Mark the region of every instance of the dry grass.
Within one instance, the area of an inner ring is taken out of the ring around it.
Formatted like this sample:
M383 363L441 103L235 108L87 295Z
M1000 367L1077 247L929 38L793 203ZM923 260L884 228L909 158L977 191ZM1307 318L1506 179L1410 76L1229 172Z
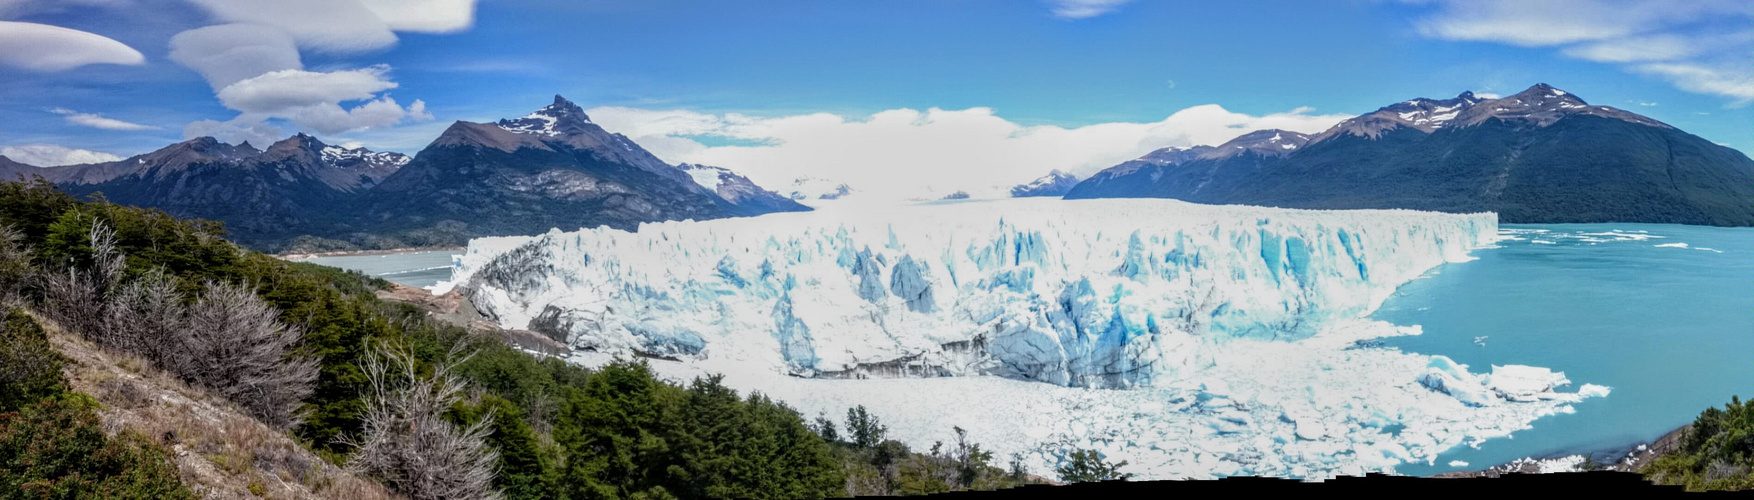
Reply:
M171 450L185 484L203 498L303 498L378 499L399 498L376 483L325 462L285 434L263 425L220 397L189 386L138 357L110 351L49 325L51 344L70 360L65 369L71 389L91 395L104 405L100 412L106 431L112 434L128 429L153 438Z

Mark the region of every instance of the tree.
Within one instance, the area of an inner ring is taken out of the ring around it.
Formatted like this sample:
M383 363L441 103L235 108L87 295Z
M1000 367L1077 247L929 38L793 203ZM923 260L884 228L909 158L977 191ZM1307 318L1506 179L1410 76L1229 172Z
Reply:
M1132 473L1122 473L1118 470L1129 463L1125 461L1114 463L1105 462L1096 450L1079 449L1072 452L1067 458L1065 464L1055 469L1057 473L1063 482L1071 483L1076 482L1090 482L1116 480L1125 480L1132 477Z
M993 457L992 452L981 449L979 445L967 441L967 432L959 427L953 427L956 435L956 448L949 457L957 464L957 478L960 485L965 488L972 487L989 467L988 463Z
M848 409L847 424L847 429L854 445L860 448L871 448L885 440L887 428L880 423L876 417L870 415L863 405Z
M830 419L825 415L818 415L815 419L812 425L812 430L820 436L826 441L832 443L836 443L840 441L840 437L834 421Z

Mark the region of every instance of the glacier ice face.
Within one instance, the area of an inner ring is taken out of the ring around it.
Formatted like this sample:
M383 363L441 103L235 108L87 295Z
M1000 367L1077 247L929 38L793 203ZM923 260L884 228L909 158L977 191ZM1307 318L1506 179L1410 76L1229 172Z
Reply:
M633 233L602 228L529 237L476 240L459 260L453 283L463 283L479 309L505 326L527 329L539 317L567 318L564 339L591 349L707 357L732 356L799 375L876 376L887 374L994 375L1074 386L1129 388L1201 368L1188 346L1196 342L1243 338L1290 340L1308 337L1342 319L1357 318L1375 309L1396 286L1443 262L1467 259L1467 252L1496 238L1496 216L1435 214L1406 211L1298 211L1245 207L1213 207L1166 200L1009 200L989 202L832 210L744 219L646 224Z
M1019 453L1034 472L1050 471L1074 448L1097 449L1147 479L1205 478L1244 474L1318 478L1392 470L1401 463L1433 461L1445 450L1508 435L1585 398L1608 395L1608 388L1586 384L1576 394L1557 391L1570 381L1547 369L1508 365L1480 375L1449 359L1369 346L1368 339L1420 333L1418 329L1362 319L1404 283L1443 263L1470 260L1469 251L1500 239L1495 216L1388 211L1312 211L1190 204L1169 200L1081 200L1023 199L905 206L835 205L815 212L774 214L756 218L646 224L635 233L602 229L473 240L439 293L458 286L498 324L548 333L577 347L571 361L596 366L630 353L678 359L651 363L655 373L677 380L720 373L728 386L761 392L809 414L838 415L864 404L909 446L926 447L958 426L999 457Z

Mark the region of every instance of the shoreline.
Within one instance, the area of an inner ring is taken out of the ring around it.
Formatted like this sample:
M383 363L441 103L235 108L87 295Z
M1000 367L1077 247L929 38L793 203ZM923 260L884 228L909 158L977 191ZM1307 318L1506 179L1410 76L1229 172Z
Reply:
M307 260L315 258L328 257L366 256L383 255L432 251L459 251L466 250L467 246L432 246L428 247L408 247L392 249L335 251L308 253L291 253L273 254L276 258L292 261Z
M1622 449L1624 451L1608 451L1579 454L1556 455L1537 458L1531 457L1489 467L1481 470L1441 473L1425 477L1440 478L1498 477L1507 474L1525 474L1555 472L1583 472L1581 469L1557 471L1543 471L1542 462L1562 461L1576 458L1581 462L1585 458L1593 458L1604 453L1610 454L1616 457L1612 463L1597 463L1599 470L1638 473L1641 468L1657 458L1673 452L1679 447L1682 434L1691 428L1691 423L1673 430L1650 442L1636 444Z

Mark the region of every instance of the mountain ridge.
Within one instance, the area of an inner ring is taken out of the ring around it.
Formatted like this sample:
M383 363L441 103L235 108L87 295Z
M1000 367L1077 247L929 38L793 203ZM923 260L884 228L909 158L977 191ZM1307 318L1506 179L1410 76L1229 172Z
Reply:
M1588 104L1579 97L1546 84L1538 84L1516 95L1484 100L1469 92L1444 100L1420 98L1392 104L1314 134L1299 149L1277 156L1248 151L1217 158L1211 151L1192 155L1193 148L1163 149L1098 172L1068 192L1065 198L1158 197L1205 203L1327 209L1402 208L1456 212L1497 212L1506 223L1595 222L1645 222L1740 226L1754 225L1754 161L1736 150L1712 143L1662 122L1616 108Z
M231 237L247 245L268 250L315 251L456 245L478 236L540 233L555 227L569 229L602 225L624 228L658 220L704 219L810 209L763 189L735 173L734 202L697 183L686 171L666 163L623 135L609 132L592 122L580 107L557 94L553 103L525 116L486 123L456 121L415 156L332 145L300 132L260 149L246 142L234 146L209 137L197 137L118 161L39 168L0 157L0 176L13 180L41 177L80 197L101 192L111 202L163 209L173 215L224 221Z

